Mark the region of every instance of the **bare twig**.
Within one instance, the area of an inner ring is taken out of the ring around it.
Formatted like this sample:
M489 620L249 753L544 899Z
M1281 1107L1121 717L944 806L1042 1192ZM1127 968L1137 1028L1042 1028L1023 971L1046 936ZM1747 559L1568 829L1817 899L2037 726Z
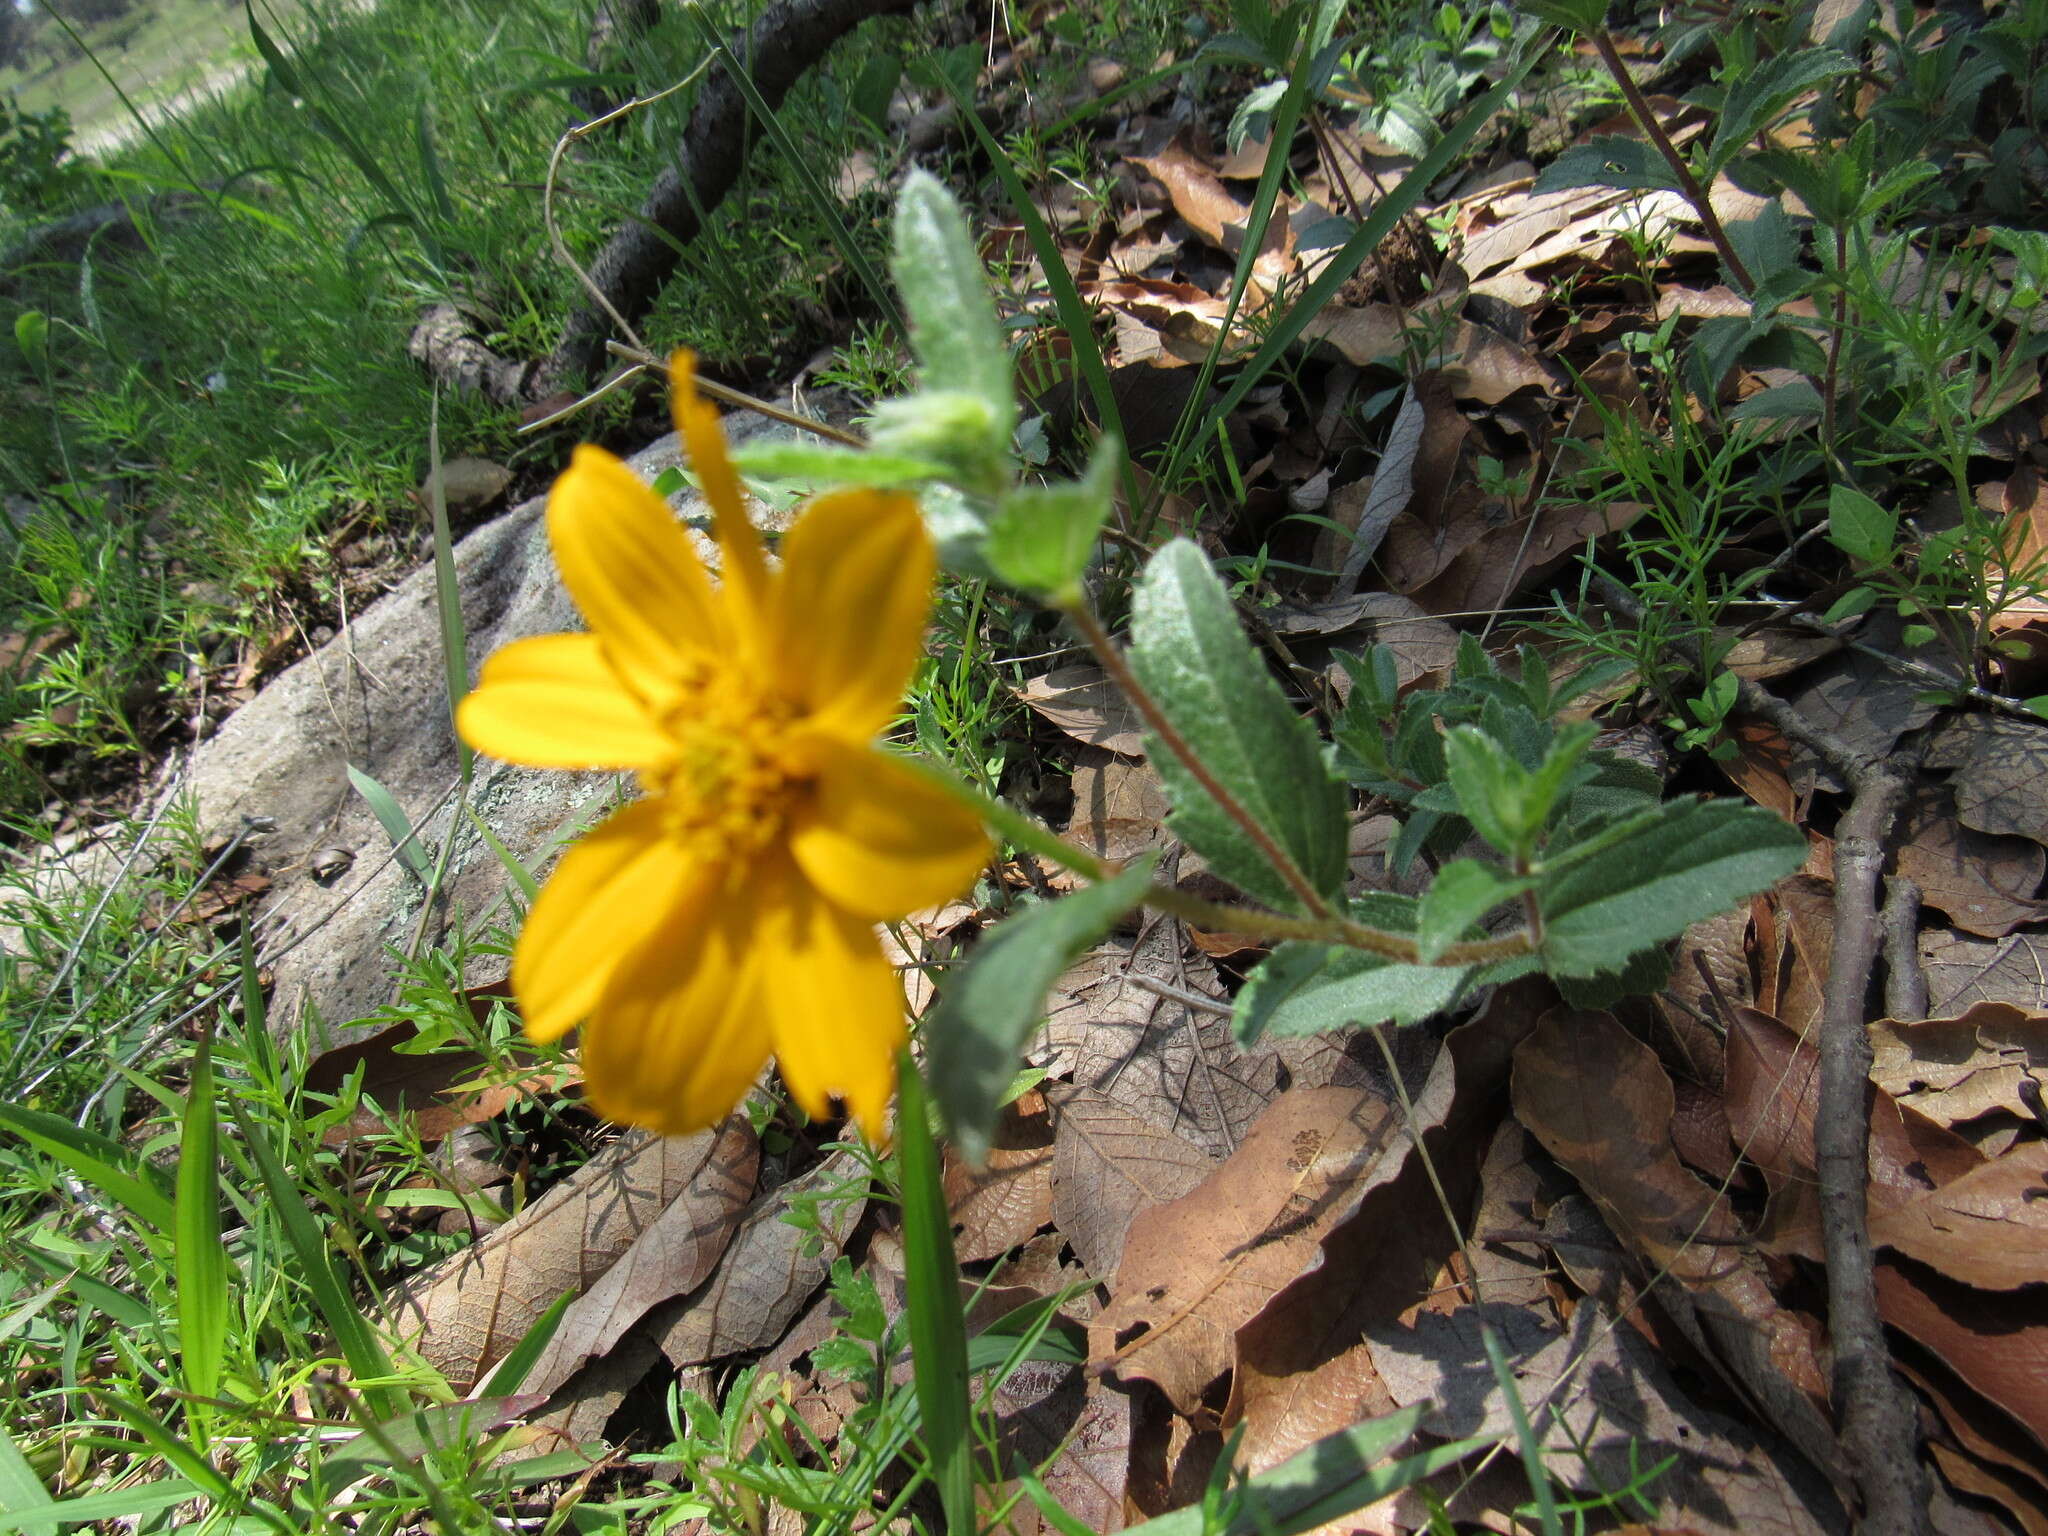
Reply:
M1887 880L1887 899L1881 914L1886 968L1885 1004L1888 1015L1899 1020L1918 1020L1926 1017L1929 1004L1928 986L1918 955L1918 920L1922 896L1917 884L1901 875Z
M1834 1364L1832 1394L1842 1445L1855 1469L1865 1531L1924 1536L1931 1532L1928 1492L1919 1459L1917 1415L1910 1394L1893 1371L1877 1307L1873 1253L1868 1226L1871 1049L1865 1004L1881 940L1876 897L1885 858L1885 843L1919 753L1887 759L1851 748L1755 682L1740 679L1737 704L1820 756L1848 783L1852 801L1836 830L1834 858L1834 935L1818 1045L1820 1076L1815 1139ZM1598 573L1593 579L1604 600L1626 617L1639 622L1644 611L1634 592ZM1698 670L1701 660L1695 651L1685 658Z

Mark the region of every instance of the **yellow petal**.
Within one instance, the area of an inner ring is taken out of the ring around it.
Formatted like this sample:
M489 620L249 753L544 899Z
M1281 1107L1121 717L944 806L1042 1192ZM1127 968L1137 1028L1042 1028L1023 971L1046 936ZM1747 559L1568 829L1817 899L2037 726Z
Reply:
M908 497L862 489L825 494L811 503L782 541L783 573L778 593L776 657L784 685L807 706L819 727L862 741L874 735L896 710L921 653L936 561L935 551L914 502Z
M894 1088L896 1054L907 1035L902 981L883 956L873 927L799 885L792 900L778 910L773 922L778 958L771 985L764 990L781 1073L795 1101L815 1119L830 1113L829 1097L839 1096L873 1142L885 1141L887 1108Z
M688 657L723 649L723 618L704 568L669 508L619 459L602 449L583 444L550 492L546 516L555 559L565 584L628 686L651 704L666 702Z
M541 768L646 768L656 766L674 751L674 743L656 728L641 700L626 688L593 634L557 634L518 640L494 653L481 670L478 686L458 705L457 722L462 737L474 748L504 760Z
M806 878L828 901L866 920L891 920L962 894L971 884L989 856L989 842L976 815L907 764L878 749L826 737L805 744L816 753L817 776L813 793L790 831L790 848Z
M761 931L760 903L753 882L746 882L663 927L617 968L583 1036L582 1060L586 1089L594 1106L610 1119L672 1135L686 1134L718 1122L738 1103L769 1057L770 1031L763 998L779 982Z
M671 399L673 418L684 442L701 491L713 513L715 534L723 557L722 579L739 604L739 611L755 621L765 608L770 581L762 540L749 520L738 478L732 468L716 407L701 400L696 393L694 352L682 348L671 359Z
M543 1044L561 1036L591 1012L622 956L662 927L704 904L704 882L682 844L664 834L660 808L644 801L620 812L587 835L563 857L530 910L513 956L512 979L528 1036Z

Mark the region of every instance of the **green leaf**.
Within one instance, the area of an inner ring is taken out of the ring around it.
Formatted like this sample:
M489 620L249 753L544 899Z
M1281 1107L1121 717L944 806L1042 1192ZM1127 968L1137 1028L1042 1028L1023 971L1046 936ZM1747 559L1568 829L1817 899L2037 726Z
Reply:
M57 1520L47 1515L57 1504L16 1443L4 1429L0 1429L0 1513L0 1528L10 1527L33 1536L54 1536L58 1528Z
M1739 403L1727 413L1730 421L1818 419L1825 414L1825 403L1819 391L1810 380L1800 378L1762 390Z
M1228 594L1201 551L1187 539L1175 539L1152 557L1134 597L1131 660L1140 681L1226 793L1298 867L1316 892L1335 896L1346 874L1347 829L1343 788L1327 769L1317 734L1291 707L1239 628ZM1150 754L1176 805L1170 823L1177 835L1210 860L1216 873L1254 896L1295 912L1302 903L1235 818L1216 802L1177 754L1155 740Z
M1647 142L1638 138L1608 135L1563 150L1538 176L1533 190L1537 195L1591 186L1601 186L1635 190L1678 191L1680 186L1667 161Z
M1528 833L1525 805L1531 790L1531 776L1492 736L1474 725L1458 725L1443 733L1443 745L1449 782L1457 797L1460 811L1484 839L1502 853L1511 856L1525 852Z
M1546 929L1541 955L1545 971L1560 977L1587 977L1620 970L1629 957L1679 934L1694 922L1714 915L1794 872L1807 858L1806 842L1799 830L1760 808L1731 801L1704 801L1689 798L1660 805L1603 830L1576 849L1552 851L1538 891Z
M174 1203L164 1192L154 1172L118 1143L55 1115L0 1101L0 1126L47 1155L123 1210L167 1235L175 1229Z
M1152 863L1148 859L1103 882L1030 908L1007 919L977 945L966 967L947 979L936 1008L924 1028L931 1091L952 1138L964 1156L977 1163L986 1157L993 1124L1025 1043L1044 1015L1044 999L1056 979L1081 952L1100 940L1120 918L1138 904L1149 884Z
M17 315L14 325L14 333L18 349L26 362L39 374L43 373L47 359L47 345L48 325L47 318L40 310L28 309Z
M1340 1520L1496 1443L1491 1438L1474 1438L1441 1445L1389 1463L1384 1457L1414 1433L1426 1405L1418 1405L1327 1435L1280 1464L1245 1480L1224 1503L1231 1512L1219 1525L1200 1501L1125 1530L1127 1536L1294 1536Z
M210 1032L202 1034L194 1057L183 1120L176 1177L175 1264L180 1363L187 1389L197 1397L217 1396L223 1367L230 1300L228 1257L221 1243L217 1108L215 1104ZM204 1419L200 1404L187 1404L188 1414Z
M1601 29L1605 23L1607 0L1523 0L1520 9L1542 21L1578 33L1588 33Z
M82 1496L77 1498L33 1505L15 1503L11 1496L0 1497L0 1533L20 1532L27 1536L49 1536L61 1526L77 1526L156 1513L193 1500L201 1491L184 1478L170 1478ZM0 1483L0 1496L8 1492ZM6 1441L5 1432L0 1432L0 1441Z
M928 391L968 393L987 404L991 426L1006 451L1017 418L1010 358L989 293L980 256L960 208L937 178L916 168L905 180L896 208L894 276L910 314L913 344L922 365L921 386Z
M1823 622L1832 625L1845 619L1866 613L1876 606L1881 594L1869 586L1855 586L1845 593L1823 614Z
M1831 542L1854 558L1871 567L1889 563L1896 540L1897 516L1867 495L1849 486L1838 484L1830 488L1828 536Z
M1233 1026L1239 1043L1248 1046L1267 1035L1298 1036L1383 1023L1416 1024L1452 1007L1473 975L1473 967L1439 967L1400 963L1353 949L1291 940L1280 947L1251 974L1235 999Z
M1449 945L1463 939L1481 916L1535 884L1532 877L1514 877L1496 866L1472 859L1460 859L1444 866L1421 897L1416 932L1417 943L1423 962L1433 962Z
M1829 80L1855 70L1856 64L1845 55L1832 49L1795 49L1779 52L1734 76L1729 86L1708 154L1708 173L1701 178L1703 183L1778 119L1800 95Z
M948 466L936 460L901 454L889 454L832 444L784 439L753 440L734 449L730 458L740 473L754 479L820 487L913 485L946 475Z
M999 580L1022 591L1046 594L1056 606L1069 605L1082 599L1080 581L1100 531L1109 516L1122 453L1121 442L1107 434L1098 441L1081 481L1021 488L1004 497L990 521L984 556Z
M371 775L351 764L345 764L347 777L369 807L388 837L392 840L399 863L425 888L431 889L433 882L432 864L402 808L390 791Z

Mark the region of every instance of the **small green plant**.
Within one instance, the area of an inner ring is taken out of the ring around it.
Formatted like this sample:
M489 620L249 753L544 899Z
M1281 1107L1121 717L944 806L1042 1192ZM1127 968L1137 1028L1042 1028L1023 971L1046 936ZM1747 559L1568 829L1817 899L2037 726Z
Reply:
M12 94L0 100L0 205L23 214L42 214L61 207L75 198L94 179L92 166L72 155L70 117L61 105L40 112L26 111Z

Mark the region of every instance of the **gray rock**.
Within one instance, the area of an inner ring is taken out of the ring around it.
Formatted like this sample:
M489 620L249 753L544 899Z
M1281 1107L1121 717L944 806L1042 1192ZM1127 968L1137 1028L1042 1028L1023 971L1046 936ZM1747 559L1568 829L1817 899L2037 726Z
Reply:
M261 953L275 974L272 1022L280 1029L306 1026L339 1043L360 1039L379 1026L373 1017L393 1000L397 977L389 949L410 950L417 932L427 946L464 934L473 942L495 924L512 929L507 890L517 891L497 856L457 807L458 759L447 703L431 564L353 620L342 633L278 677L200 748L186 781L207 829L239 827L242 817L271 818L276 828L255 842L255 857L274 882L272 901L260 919ZM471 674L494 649L526 636L584 628L560 581L547 545L541 497L486 523L458 543L455 559ZM478 758L468 803L514 855L540 875L567 840L633 791L630 776L528 770ZM422 920L423 886L392 854L392 841L348 778L351 765L383 784L420 834L430 867L453 832L441 896ZM686 490L674 502L708 564L717 567L701 498ZM671 434L629 461L645 481L679 461L678 440ZM500 953L469 953L464 980L471 985L502 981L508 964ZM733 414L727 428L735 441L779 428ZM315 875L336 865L336 850L353 855L353 867L327 886Z

